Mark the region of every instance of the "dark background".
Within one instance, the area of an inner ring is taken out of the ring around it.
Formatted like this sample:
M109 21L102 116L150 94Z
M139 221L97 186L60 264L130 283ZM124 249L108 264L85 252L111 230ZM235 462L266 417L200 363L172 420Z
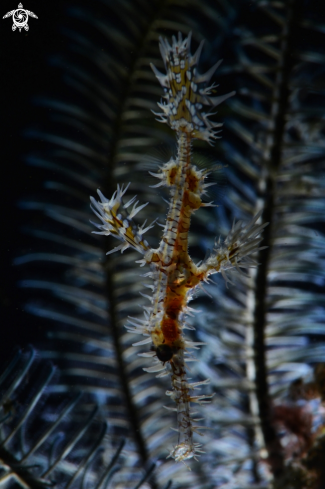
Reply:
M24 9L34 12L39 19L29 18L29 31L12 31L12 18L1 19L7 12L17 8L19 0L2 0L0 4L0 24L1 46L0 56L1 74L1 168L1 273L0 298L1 303L0 350L0 364L11 355L15 345L23 345L34 342L38 332L39 326L32 316L24 311L22 290L16 285L22 277L22 269L13 265L13 259L22 251L28 251L24 246L25 235L20 231L29 216L16 205L20 200L30 196L40 188L42 176L25 164L24 157L39 144L37 140L28 139L25 134L26 130L36 124L40 127L47 116L45 108L40 112L33 104L33 98L40 95L48 95L65 89L61 79L61 74L54 68L50 66L51 55L65 52L69 44L61 29L67 22L66 2L59 1L45 2L29 0L22 1Z

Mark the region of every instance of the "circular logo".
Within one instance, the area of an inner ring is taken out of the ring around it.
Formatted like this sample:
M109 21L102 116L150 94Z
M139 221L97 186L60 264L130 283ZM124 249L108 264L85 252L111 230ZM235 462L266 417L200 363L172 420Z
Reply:
M13 15L13 19L14 25L20 29L26 26L28 21L28 15L25 9L18 9L14 11Z
M8 18L12 16L13 21L12 30L14 31L18 28L20 33L22 28L24 28L26 32L27 31L29 30L28 22L29 18L30 17L38 19L37 15L31 11L23 9L23 5L19 2L18 8L14 10L12 10L6 13L3 17L3 19Z

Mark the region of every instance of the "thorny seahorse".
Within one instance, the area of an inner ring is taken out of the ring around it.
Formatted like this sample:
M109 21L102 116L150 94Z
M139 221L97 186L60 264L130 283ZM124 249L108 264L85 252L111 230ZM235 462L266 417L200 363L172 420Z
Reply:
M159 376L171 374L172 390L165 392L176 402L177 422L178 442L169 455L179 462L197 456L201 451L201 444L193 441L194 433L201 434L191 411L191 403L209 403L212 396L193 395L193 389L209 381L188 383L185 364L192 359L187 349L196 348L203 343L189 341L185 338L186 318L192 311L188 304L198 286L203 282L208 282L211 274L221 272L227 281L226 270L233 268L244 268L257 265L250 255L259 249L260 235L265 225L257 224L260 212L246 226L240 221L234 224L229 234L222 244L219 239L209 257L196 266L188 253L188 237L191 215L201 207L209 206L213 203L202 203L202 197L210 183L203 183L210 171L197 169L191 162L192 142L195 138L211 143L216 137L222 124L213 122L209 118L211 114L202 109L215 107L232 96L234 92L219 96L210 96L214 86L205 87L220 64L218 61L204 76L196 72L203 42L192 56L190 51L191 33L183 41L180 33L177 39L173 37L172 46L160 37L160 49L167 74L162 74L151 64L153 70L165 92L165 102L157 104L163 112L156 114L160 121L167 124L176 132L178 145L177 156L161 167L159 173L150 173L161 181L156 185L169 187L171 196L167 218L160 244L157 249L152 249L142 235L154 225L135 226L133 218L147 203L137 207L136 197L123 205L122 198L128 187L118 186L110 201L98 190L101 203L91 197L92 209L103 224L95 224L100 230L97 234L114 235L123 243L108 253L133 247L144 256L139 262L141 266L150 265L150 272L145 275L153 280L151 306L145 308L144 319L130 318L127 327L130 332L145 335L145 339L134 344L136 346L152 343L150 351L140 355L153 358L154 366L144 369L148 372L160 372ZM133 203L131 212L126 210Z

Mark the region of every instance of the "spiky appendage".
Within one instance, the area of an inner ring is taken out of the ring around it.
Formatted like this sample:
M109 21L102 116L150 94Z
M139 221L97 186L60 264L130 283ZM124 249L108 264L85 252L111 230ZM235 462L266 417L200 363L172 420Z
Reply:
M157 103L163 112L156 115L160 117L160 121L168 124L173 130L185 132L190 134L192 138L196 138L204 140L211 144L211 140L216 139L219 132L213 129L222 127L222 123L216 123L211 121L208 117L213 114L208 114L202 111L204 105L208 107L216 107L228 98L234 95L235 92L216 97L210 97L211 93L215 88L214 84L209 87L200 88L201 85L209 82L212 76L223 60L218 61L208 72L203 75L198 75L196 67L198 63L203 46L203 40L193 57L190 52L191 36L191 32L183 42L181 33L179 33L178 40L173 36L172 47L167 40L160 39L160 49L167 73L166 75L160 73L151 63L151 67L165 91L165 95L166 103Z
M180 34L177 42L175 37L171 47L166 40L160 40L160 48L168 74L163 75L153 67L154 72L165 89L167 104L158 104L164 112L160 116L178 135L178 154L161 168L161 172L153 175L162 181L157 185L170 187L171 200L162 238L158 249L152 249L142 238L145 229L136 229L131 220L142 206L133 209L130 215L123 217L119 210L126 189L118 189L109 202L100 192L101 204L92 199L93 209L102 222L100 234L112 234L125 243L113 250L125 249L131 246L143 255L139 265L150 265L150 272L145 275L153 279L153 295L149 299L152 305L145 309L145 319L130 318L127 330L147 337L133 345L138 346L151 343L153 350L139 355L154 358L154 365L143 370L150 372L159 372L158 377L171 373L172 391L166 393L176 402L178 442L170 454L177 462L196 457L200 452L201 445L193 441L193 433L199 433L189 404L210 402L212 396L200 395L195 397L191 391L208 382L187 383L186 360L190 360L188 350L203 344L189 341L185 339L186 317L189 312L188 304L196 288L212 274L220 272L224 275L227 269L255 266L255 262L247 257L259 249L260 234L264 226L256 224L259 214L246 226L239 222L233 225L231 232L222 245L218 244L211 256L199 266L195 265L188 253L188 235L192 213L201 207L213 205L201 202L209 184L203 183L209 172L197 169L191 162L191 146L193 138L200 138L208 142L217 137L214 128L222 126L209 120L207 114L201 111L203 105L214 107L232 95L232 93L219 97L209 97L212 88L198 88L198 84L208 82L219 63L202 76L197 74L196 68L203 43L193 57L190 52L190 35L183 41ZM123 206L128 207L135 199Z
M143 234L153 227L153 223L145 228L146 221L141 227L136 228L132 219L139 211L145 207L148 203L142 205L137 207L138 201L133 205L133 209L130 213L119 211L122 204L122 197L126 192L130 184L125 187L118 187L110 200L106 199L99 189L97 192L102 202L98 202L91 196L91 208L103 224L101 225L95 223L91 223L101 230L93 233L104 235L113 235L123 242L123 244L115 248L106 254L121 250L122 254L124 250L131 247L143 254L149 247L148 243L143 238ZM125 210L136 200L136 196L122 206Z

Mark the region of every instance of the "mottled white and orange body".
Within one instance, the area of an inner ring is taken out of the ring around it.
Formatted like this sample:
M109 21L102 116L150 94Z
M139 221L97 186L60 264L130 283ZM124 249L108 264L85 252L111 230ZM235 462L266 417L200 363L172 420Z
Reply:
M210 97L212 87L205 87L221 62L216 63L204 76L197 73L197 65L202 48L202 42L194 56L190 52L191 34L184 41L180 33L177 41L174 36L171 47L166 40L160 39L160 48L167 74L162 74L152 65L154 72L165 91L165 103L157 104L163 112L158 114L160 121L168 124L177 134L178 149L176 157L165 164L157 174L151 174L161 180L157 185L169 187L171 197L162 239L157 249L152 249L142 236L152 226L136 228L132 219L143 206L136 207L137 202L130 213L125 210L134 202L135 198L123 206L122 198L127 189L119 188L109 201L98 191L101 202L91 198L92 208L101 221L99 234L113 234L123 243L112 251L122 250L132 246L144 256L138 263L150 266L150 272L145 275L153 279L151 306L145 309L145 319L130 318L127 327L130 332L144 335L145 339L133 345L138 346L150 343L152 347L151 351L140 355L154 358L154 365L144 370L151 372L160 372L159 376L171 374L172 390L166 393L176 402L178 442L170 455L178 462L197 456L202 445L193 441L193 435L199 429L191 415L191 403L209 403L211 396L193 395L193 389L209 381L193 383L187 382L186 361L190 361L188 349L197 348L201 343L195 343L185 339L186 319L189 310L188 305L196 288L212 274L220 272L225 276L226 269L254 266L256 262L248 257L256 251L261 240L260 234L264 226L256 224L259 214L246 226L239 222L235 224L223 244L218 243L208 259L199 265L195 265L188 253L188 237L191 215L201 207L212 205L201 202L209 184L203 183L209 171L197 169L192 163L192 141L196 138L210 142L218 136L215 129L223 125L211 121L203 109L217 106L235 92L217 97Z

